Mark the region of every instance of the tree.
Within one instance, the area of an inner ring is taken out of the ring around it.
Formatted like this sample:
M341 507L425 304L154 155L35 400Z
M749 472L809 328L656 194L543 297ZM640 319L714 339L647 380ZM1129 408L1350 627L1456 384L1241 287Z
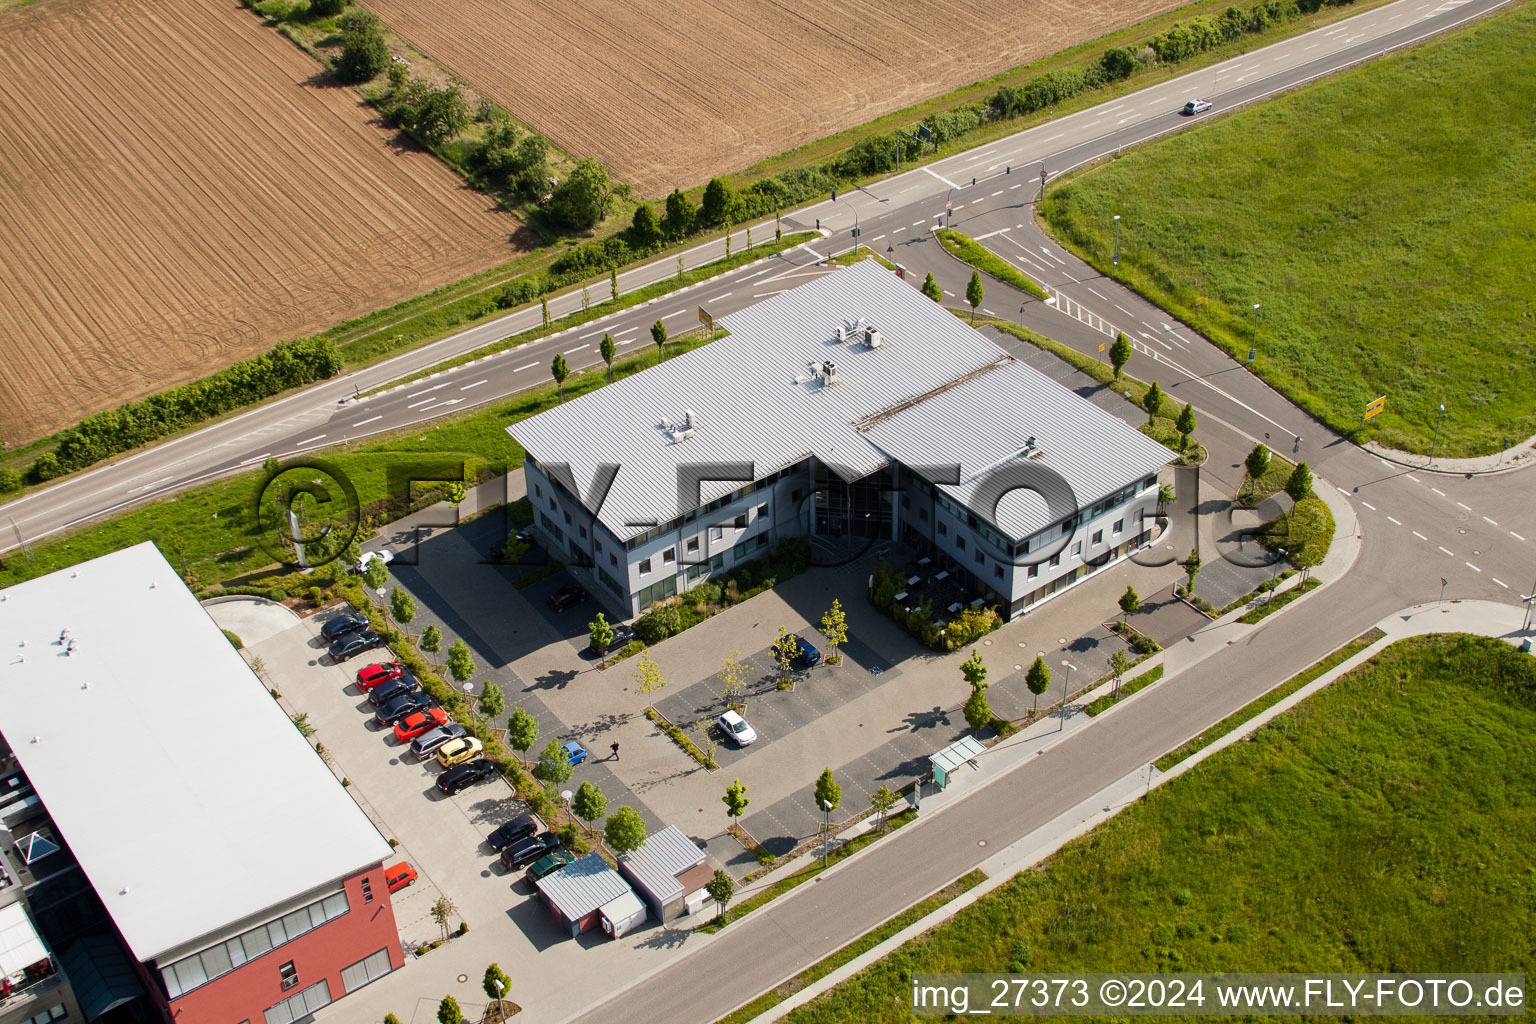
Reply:
M736 777L731 785L727 787L722 802L726 805L728 817L734 819L740 818L750 802L750 798L746 794L748 787L740 782L739 777Z
M498 964L492 963L487 968L483 977L483 990L490 999L500 1000L510 988L510 977L500 969Z
M389 574L387 565L382 558L369 558L364 564L363 577L368 586L375 590L383 589L388 580Z
M589 623L589 638L592 648L599 652L606 652L608 647L614 641L614 632L603 613L599 612L594 620Z
M702 764L711 771L719 766L716 758L716 751L718 747L718 742L710 720L703 719L695 721L694 726L700 737L701 742L698 746L702 754Z
M966 292L966 299L972 310L971 320L974 325L976 309L984 299L984 289L978 271L973 271Z
M336 73L343 81L356 83L370 80L383 71L390 63L389 49L385 40L383 26L377 16L366 10L354 7L343 15L340 28L342 51L336 62Z
M882 784L870 797L870 804L877 814L877 828L883 831L888 811L893 807L897 800L896 794L886 785Z
M510 745L521 754L526 754L536 742L540 731L536 720L523 707L516 707L509 721L508 736Z
M922 293L933 301L937 303L942 301L942 290L935 280L933 275L930 271L927 275L921 288Z
M416 605L409 592L397 586L392 589L391 596L392 617L403 625L408 624L413 620L416 614Z
M1255 482L1264 476L1270 466L1270 452L1264 444L1256 444L1245 459L1245 468L1250 479Z
M1173 485L1169 483L1159 483L1157 503L1159 513L1162 513L1165 507L1176 501L1176 494Z
M557 384L559 392L559 399L563 401L563 385L569 374L569 369L564 353L557 353L554 357L551 364L551 373Z
M1132 344L1123 332L1118 332L1115 342L1111 346L1109 354L1114 371L1114 376L1117 381L1124 367L1132 356L1134 352Z
M484 685L478 701L478 707L481 714L488 720L493 722L505 711L505 697L503 692L497 684L488 680Z
M662 237L662 225L653 207L648 203L642 202L636 209L632 222L632 231L636 240L644 247L649 248L659 243Z
M706 883L705 890L716 903L717 913L716 920L723 918L727 905L735 893L735 884L730 875L721 869L716 869L710 882Z
M781 626L778 634L771 647L775 659L781 670L781 681L789 678L793 665L793 661L799 652L798 638L793 634L789 632L786 626Z
M1309 496L1312 492L1312 475L1306 462L1302 462L1297 464L1287 481L1285 489L1294 502L1300 502Z
M420 639L419 644L421 650L434 655L441 651L442 634L438 626L430 623L425 629Z
M973 648L973 656L960 666L962 674L968 684L974 688L989 685L985 683L988 672L977 649Z
M1187 577L1188 583L1187 588L1189 592L1193 593L1196 578L1201 568L1201 559L1197 550L1192 549L1188 558L1183 564Z
M658 349L658 354L659 358L664 353L664 349L667 339L667 332L663 321L658 320L653 323L651 330L651 336Z
M1124 651L1117 649L1111 655L1108 662L1113 679L1113 684L1112 696L1117 698L1122 675L1130 665Z
M741 654L738 649L725 657L722 670L716 676L723 685L720 693L728 704L733 704L740 696L745 684L746 666L738 660Z
M1051 681L1051 672L1043 657L1038 655L1026 674L1026 686L1034 696L1034 710L1038 710L1038 697L1049 689Z
M663 227L668 236L675 239L684 237L692 231L697 209L680 189L675 189L666 199Z
M455 639L449 648L448 653L447 665L450 673L457 682L461 684L469 680L475 673L477 669L469 647L460 639Z
M1154 423L1163 401L1163 393L1158 382L1154 380L1144 396L1142 404L1148 415L1148 424Z
M313 17L330 17L341 13L350 0L311 0L308 13Z
M451 995L445 995L438 1008L437 1017L439 1024L463 1024L465 1019L459 1005ZM443 935L446 940L446 927Z
M847 640L847 628L846 615L842 609L839 600L835 598L830 608L824 614L821 621L821 631L826 638L831 649L828 660L835 665L840 658L837 652L839 645Z
M634 678L641 693L650 693L665 687L667 683L652 659L648 650L641 652L637 659Z
M625 854L632 853L643 845L647 837L647 828L641 815L630 806L624 805L606 820L604 830L605 843L616 854Z
M1181 449L1186 448L1189 442L1190 436L1194 433L1197 423L1196 415L1192 407L1192 403L1186 403L1179 415L1176 422L1176 426L1181 436Z
M471 120L469 111L458 85L451 85L446 88L430 90L415 113L412 125L418 135L431 146L440 146L462 133L468 126Z
M723 223L732 216L739 203L739 198L733 189L720 178L716 177L711 179L704 190L700 213L705 224Z
M557 738L551 738L542 750L533 772L534 776L540 780L553 786L557 786L566 782L570 779L574 769L565 750Z
M607 797L598 786L590 781L583 781L578 787L572 799L571 807L572 813L589 827L606 813Z
M986 695L986 684L972 686L971 694L963 705L963 714L968 724L974 732L980 733L992 720L992 715Z
M608 173L605 167L595 159L588 157L578 162L566 178L554 191L550 208L556 218L570 228L581 230L592 228L607 215L612 202L612 191Z
M835 810L840 805L841 789L834 779L830 767L826 767L817 780L814 791L818 809L825 812L829 809Z
M1129 584L1117 603L1122 611L1122 624L1128 615L1137 611L1140 605L1139 597L1133 587Z
M447 940L448 928L448 922L457 911L457 907L451 899L441 894L431 907L430 915L439 925L442 931L443 940Z
M615 353L615 347L611 334L605 333L600 345L600 355L606 365L606 371L608 383L613 383L613 371L612 366Z

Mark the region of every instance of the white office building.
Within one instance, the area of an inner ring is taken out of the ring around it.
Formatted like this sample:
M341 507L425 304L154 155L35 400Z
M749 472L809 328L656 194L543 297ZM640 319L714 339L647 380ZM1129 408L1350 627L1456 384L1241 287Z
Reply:
M900 540L963 589L967 600L994 605L1009 618L1145 544L1154 527L1159 471L1172 457L1165 447L1031 368L870 260L781 293L717 321L730 335L512 426L507 429L526 450L525 477L536 530L553 557L588 568L603 596L634 614L797 535L827 553L874 539Z

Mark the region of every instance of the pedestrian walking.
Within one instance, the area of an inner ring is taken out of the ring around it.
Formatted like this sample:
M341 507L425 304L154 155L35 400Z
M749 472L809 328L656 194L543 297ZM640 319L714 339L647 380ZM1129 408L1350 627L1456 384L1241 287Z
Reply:
M619 759L619 743L616 741L609 745L612 753L612 759L617 760Z

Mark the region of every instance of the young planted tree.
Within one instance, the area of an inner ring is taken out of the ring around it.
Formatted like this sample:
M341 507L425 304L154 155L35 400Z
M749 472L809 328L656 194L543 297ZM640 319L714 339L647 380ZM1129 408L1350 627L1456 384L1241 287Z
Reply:
M589 623L589 640L593 650L605 653L609 645L613 642L614 632L603 613L599 612L594 620Z
M984 664L978 649L973 648L973 656L960 666L962 674L967 683L974 688L984 686L988 671Z
M963 706L963 714L968 724L974 732L979 733L991 722L993 716L986 695L987 684L973 685L970 695Z
M610 265L610 299L616 302L620 297L617 265Z
M834 598L832 605L824 614L821 620L821 630L828 642L830 649L827 661L831 664L837 664L842 660L837 648L847 640L847 626L846 615L842 608L838 599Z
M716 921L723 919L728 904L735 894L735 884L730 875L721 869L716 869L710 882L706 883L705 890L715 902L717 910Z
M1123 332L1118 332L1116 339L1109 350L1110 360L1113 367L1115 380L1118 380L1125 366L1134 353L1132 344Z
M1181 449L1187 448L1191 436L1195 431L1197 423L1196 415L1192 407L1192 403L1186 403L1179 415L1176 422L1176 426L1180 434L1180 445Z
M942 301L942 290L935 280L933 274L929 271L921 287L921 292L933 301L937 303Z
M751 799L746 795L748 787L740 782L738 776L726 790L722 802L726 805L728 817L732 819L740 819Z
M836 782L829 767L826 767L819 777L815 785L814 793L818 809L826 813L829 809L834 810L839 806L841 797L841 788Z
M503 691L495 682L487 680L484 685L478 701L478 708L481 714L489 721L494 722L505 710L505 696Z
M632 853L643 845L647 837L647 828L641 815L631 807L626 805L621 807L605 821L604 836L607 846L616 854L625 854Z
M711 771L719 766L716 757L718 742L710 720L700 719L693 724L700 738L698 746L702 756L702 764Z
M394 619L403 625L407 625L415 618L417 609L414 601L409 592L397 586L391 591L391 609Z
M571 812L590 829L593 823L605 814L608 802L606 796L597 785L589 781L583 781L578 787L572 799Z
M1158 510L1159 514L1162 514L1167 506L1175 502L1176 498L1176 493L1172 484L1168 483L1161 483L1159 486L1157 502Z
M717 678L722 684L721 695L729 705L734 706L745 687L746 665L739 661L741 652L737 650L726 656L723 663L723 668L717 674Z
M615 355L615 347L611 334L605 333L600 345L600 354L606 366L607 381L611 384L613 380L613 362Z
M1049 689L1051 681L1051 672L1043 657L1037 655L1026 675L1026 686L1034 696L1034 710L1038 711L1038 697Z
M441 894L431 907L430 916L439 924L442 934L442 938L446 941L448 934L448 923L457 911L457 907L451 899Z
M667 330L662 320L658 320L653 323L650 332L653 340L658 350L658 360L664 356L664 347L668 339Z
M641 652L637 659L634 678L641 693L650 693L665 687L667 683L652 659L648 650Z
M492 963L487 968L483 977L482 988L488 998L499 1001L504 998L510 987L510 977L500 969L498 964Z
M550 322L550 314L547 296L541 299L541 310L543 326L549 326Z
M574 769L565 750L557 738L551 738L542 750L533 772L536 778L552 786L557 786L568 781Z
M1137 611L1140 605L1139 597L1133 587L1129 585L1119 599L1118 603L1122 613L1122 624L1124 624L1127 616Z
M559 400L563 400L563 385L569 374L569 369L564 353L557 353L554 357L551 364L551 374L557 384Z
M1197 549L1192 549L1189 556L1183 564L1187 577L1187 590L1193 595L1196 578L1201 568L1201 559Z
M1155 420L1163 401L1163 393L1158 382L1154 380L1144 396L1142 405L1148 415L1148 423L1152 424Z
M540 731L536 720L523 707L516 707L509 721L508 730L509 744L521 755L525 755L536 742Z
M1270 452L1264 444L1256 444L1245 459L1245 469L1250 480L1256 484L1266 473L1270 465Z
M436 1016L439 1024L464 1024L464 1015L457 1001L450 995L445 995L439 1005ZM446 929L443 936L446 940Z
M870 797L870 804L877 814L877 828L882 831L885 827L887 814L897 801L897 794L883 783Z
M1285 490L1294 502L1300 502L1311 495L1313 482L1311 473L1307 463L1301 462L1296 465L1286 483Z
M974 325L976 309L984 299L984 289L978 271L973 271L966 292L966 299L972 310L971 320Z
M460 639L455 639L448 649L447 668L457 683L464 684L476 673L477 669L469 647Z
M793 661L799 652L798 640L795 635L790 633L786 626L781 626L777 637L771 647L775 659L781 670L781 684L790 680L793 665Z
M1112 699L1117 699L1121 678L1130 665L1124 651L1116 649L1111 655L1108 663L1113 679Z

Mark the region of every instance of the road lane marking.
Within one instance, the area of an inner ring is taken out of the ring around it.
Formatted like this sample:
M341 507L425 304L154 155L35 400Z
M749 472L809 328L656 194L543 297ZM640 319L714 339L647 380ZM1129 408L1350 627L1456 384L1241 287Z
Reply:
M1499 524L1495 521L1485 515L1481 518L1486 522L1497 527Z
M1109 301L1107 297L1098 292L1090 286L1086 289L1096 296L1105 301Z
M1021 183L1009 186L1009 190L1013 190L1021 187Z
M1443 546L1438 546L1438 549L1449 556L1454 557L1453 552Z
M1004 190L999 190L993 193L992 193L991 197L994 197L1002 195Z
M1525 541L1525 538L1519 534L1513 531L1509 531L1510 535L1521 541Z
M322 434L306 439L296 443L297 445L301 447L323 439L328 435Z
M1412 531L1414 536L1418 537L1418 538L1427 542L1428 538L1423 534L1416 531Z
M260 461L270 457L272 453L268 452L260 455L249 458L240 462L238 465L242 466L250 464L250 463ZM382 417L375 417L376 419Z
M537 363L532 363L514 368L513 372L521 372L525 370L530 369L538 365Z
M1471 511L1470 506L1467 505L1457 500L1456 504L1464 510Z
M1482 573L1482 570L1475 565L1469 562L1464 562L1464 564L1478 573Z
M1411 474L1406 474L1406 479L1416 483L1422 483L1419 479Z
M912 227L920 227L924 226L927 222L926 220L921 220L916 222L913 222Z
M1066 262L1053 255L1045 246L1039 246L1040 250L1050 259L1062 266L1067 266Z
M353 427L359 427L382 419L382 415L377 415L352 424Z
M408 405L407 409L413 409L419 406L424 406L436 401L432 398L427 398Z
M591 347L590 344L584 344L573 348L566 350L565 354L570 355L580 351Z
M1376 512L1375 506L1374 506L1367 502L1362 501L1361 504L1368 509Z
M1403 524L1393 517L1389 515L1385 517L1391 522L1396 525L1400 526Z
M1122 306L1115 304L1115 308L1119 310L1129 316L1135 316L1130 311L1126 309Z
M488 383L488 379L483 379L464 386L459 389L461 391L466 391L471 389Z
M1430 487L1431 490L1438 495L1443 497L1446 496L1444 492L1439 490L1438 488Z
M448 382L444 382L414 393L407 396L407 397L414 398L437 390L443 387L447 386Z
M1508 585L1503 582L1497 578L1492 578L1492 581L1497 584L1501 587L1505 589L1509 589Z

